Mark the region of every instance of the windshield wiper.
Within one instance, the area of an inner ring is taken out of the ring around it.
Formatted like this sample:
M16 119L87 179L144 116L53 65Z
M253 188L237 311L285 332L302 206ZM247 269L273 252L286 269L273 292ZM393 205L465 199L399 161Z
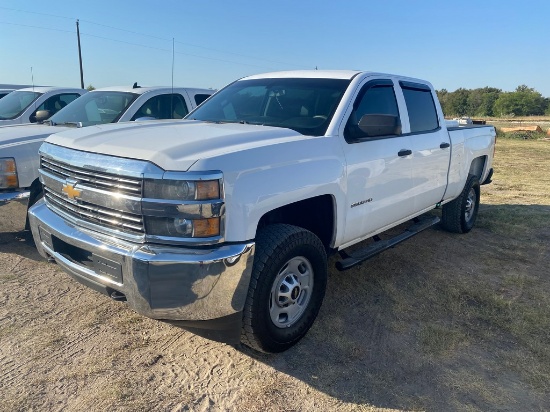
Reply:
M58 124L51 120L46 120L41 123L47 125L51 126L55 126Z

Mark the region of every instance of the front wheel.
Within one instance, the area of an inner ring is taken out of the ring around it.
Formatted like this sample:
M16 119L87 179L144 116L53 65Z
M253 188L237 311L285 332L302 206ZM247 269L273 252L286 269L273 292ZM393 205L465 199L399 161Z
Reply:
M299 227L283 224L275 224L260 230L256 240L256 249L250 285L243 315L242 342L254 349L267 353L282 352L297 343L307 332L312 325L318 313L325 293L327 277L327 257L323 244L315 234Z
M28 215L28 210L37 202L44 197L43 189L42 185L37 178L31 185L30 190L30 194L29 199L27 205L27 209L25 225L25 230L30 230L30 223Z
M475 175L469 175L465 187L461 193L457 198L443 206L442 213L442 226L448 231L456 233L468 233L473 227L477 216L480 200L480 187L478 179Z

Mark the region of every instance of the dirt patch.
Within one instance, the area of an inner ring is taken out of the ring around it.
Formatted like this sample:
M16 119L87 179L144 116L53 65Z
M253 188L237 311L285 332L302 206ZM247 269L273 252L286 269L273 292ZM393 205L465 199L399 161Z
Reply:
M13 411L43 410L276 411L483 410L550 410L550 296L549 263L550 190L544 179L550 175L536 142L498 141L495 184L482 187L482 205L478 224L469 235L452 235L436 227L352 270L342 273L335 270L336 255L331 258L327 294L317 321L304 340L287 352L271 356L258 354L245 347L236 348L204 339L176 327L139 316L125 306L78 284L55 265L41 259L28 235L23 232L24 208L14 203L0 209L0 410ZM531 162L539 165L530 172L533 184L522 183L520 169L502 169L515 163L523 169Z

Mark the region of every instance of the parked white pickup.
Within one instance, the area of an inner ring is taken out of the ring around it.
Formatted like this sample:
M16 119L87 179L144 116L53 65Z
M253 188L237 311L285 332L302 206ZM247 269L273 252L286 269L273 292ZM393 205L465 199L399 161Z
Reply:
M426 81L393 75L353 71L306 71L273 73L248 77L228 85L185 118L194 121L102 126L86 130L73 130L51 136L42 147L40 175L46 197L29 211L34 240L42 256L52 258L79 281L118 300L124 300L140 314L182 325L209 337L230 342L240 341L260 351L273 352L284 351L302 338L313 323L324 296L327 277L327 253L340 252L343 256L336 266L344 270L438 222L434 216L418 220L419 216L442 205L442 226L448 230L461 233L471 231L479 208L480 184L490 182L495 139L494 127L447 128L434 88ZM390 238L381 233L413 218L413 224L401 234ZM375 242L346 255L344 249L372 236Z

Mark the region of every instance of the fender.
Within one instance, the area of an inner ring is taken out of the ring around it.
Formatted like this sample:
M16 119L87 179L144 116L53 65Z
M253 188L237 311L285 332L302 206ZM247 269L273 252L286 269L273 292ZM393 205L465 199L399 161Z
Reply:
M340 145L336 137L324 137L305 137L301 140L250 149L201 160L194 164L191 170L209 170L213 168L223 171L226 215L225 228L225 241L236 242L255 239L257 226L262 216L274 209L302 200L327 194L333 196L336 205L345 204L345 166ZM343 233L345 217L343 208L337 208L335 219L337 224L334 238L338 244L339 235Z

